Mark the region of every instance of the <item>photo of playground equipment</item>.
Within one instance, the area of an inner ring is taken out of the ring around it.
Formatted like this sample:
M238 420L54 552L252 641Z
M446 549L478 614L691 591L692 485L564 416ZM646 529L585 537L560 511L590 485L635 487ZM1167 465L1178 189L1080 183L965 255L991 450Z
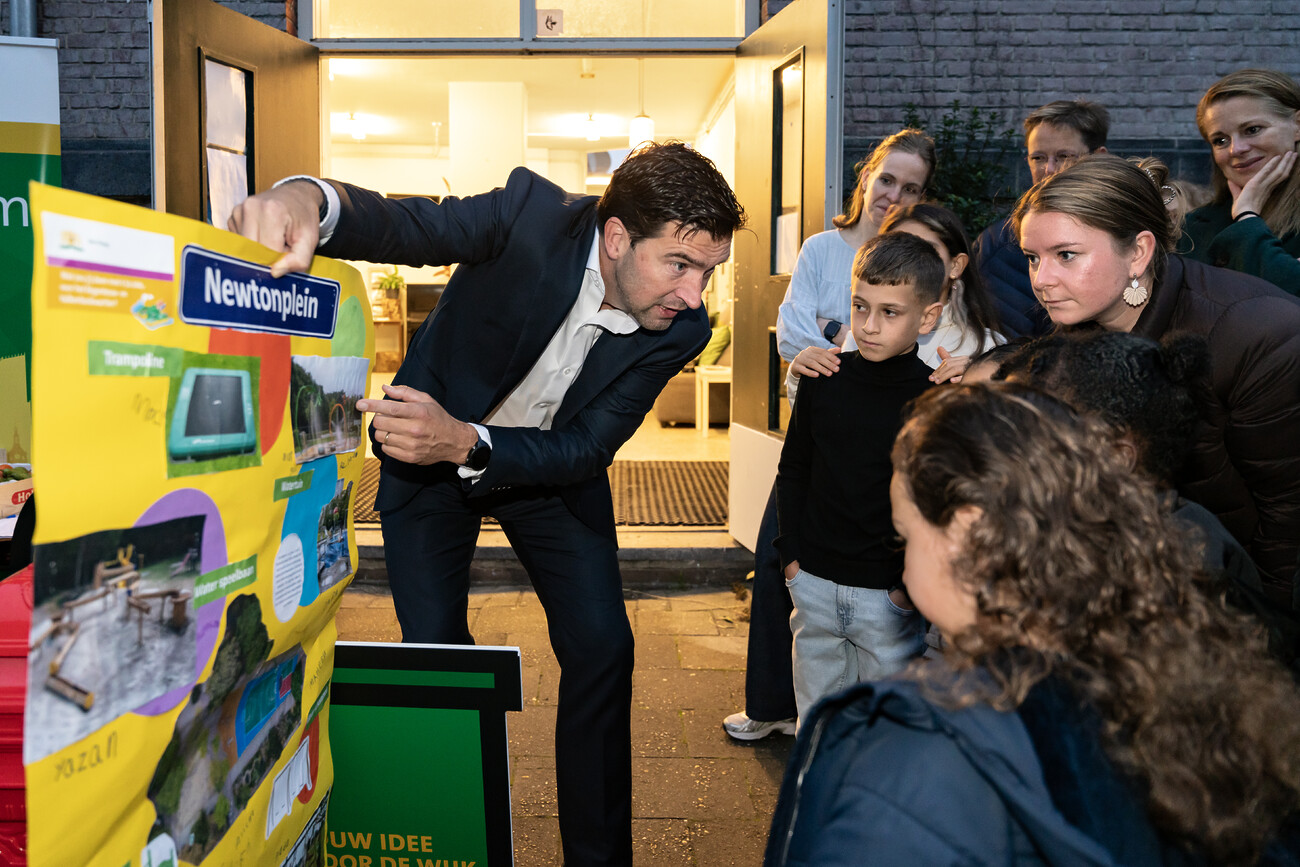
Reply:
M272 659L265 659L271 647L256 598L245 594L234 599L227 610L225 636L217 652L212 676L193 690L190 701L177 718L172 737L146 793L156 808L158 825L178 841L179 854L183 861L198 864L218 843L284 753L298 744L293 734L302 723L302 692L306 657L300 645Z
M289 404L296 462L303 463L328 455L349 453L360 447L363 422L361 413L356 410L355 403L365 395L369 363L368 359L355 357L292 356Z
M136 527L98 532L63 542L40 545L35 550L36 592L29 641L27 731L24 752L29 762L61 749L112 719L195 679L197 650L192 606L195 578L200 574L199 553L205 517L193 516Z
M349 550L348 524L352 483L341 479L336 482L335 494L322 508L318 524L317 545L317 560L319 588L322 593L348 576L352 572Z

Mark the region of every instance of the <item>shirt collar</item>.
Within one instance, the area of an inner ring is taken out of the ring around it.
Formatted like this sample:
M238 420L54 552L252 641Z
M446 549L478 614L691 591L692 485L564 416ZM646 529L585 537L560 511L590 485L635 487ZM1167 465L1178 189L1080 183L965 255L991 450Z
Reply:
M596 306L597 312L586 320L585 324L594 324L607 331L618 334L629 334L635 332L640 326L632 316L623 311L615 309L599 309L605 297L605 284L600 269L599 245L601 238L600 230L597 226L586 266L590 276L588 283L599 297Z

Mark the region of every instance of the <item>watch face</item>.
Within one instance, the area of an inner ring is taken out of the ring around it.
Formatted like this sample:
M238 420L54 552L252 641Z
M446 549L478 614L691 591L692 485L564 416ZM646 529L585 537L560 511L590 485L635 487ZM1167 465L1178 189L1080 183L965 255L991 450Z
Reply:
M470 469L477 471L485 469L491 456L491 447L484 441L480 439L470 451L467 457L466 466Z

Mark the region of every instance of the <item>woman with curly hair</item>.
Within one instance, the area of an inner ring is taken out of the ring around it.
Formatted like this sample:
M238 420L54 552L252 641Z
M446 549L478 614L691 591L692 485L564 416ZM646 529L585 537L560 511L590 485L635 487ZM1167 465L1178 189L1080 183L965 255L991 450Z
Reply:
M1088 865L1252 864L1286 858L1294 841L1283 832L1300 807L1300 694L1286 672L1268 657L1258 630L1211 595L1196 546L1179 531L1153 484L1131 470L1110 426L1023 385L997 383L931 391L922 396L895 444L892 498L895 525L906 544L904 582L917 606L949 639L943 661L916 665L907 678L860 686L822 703L802 728L783 784L767 852L766 864L1013 864Z

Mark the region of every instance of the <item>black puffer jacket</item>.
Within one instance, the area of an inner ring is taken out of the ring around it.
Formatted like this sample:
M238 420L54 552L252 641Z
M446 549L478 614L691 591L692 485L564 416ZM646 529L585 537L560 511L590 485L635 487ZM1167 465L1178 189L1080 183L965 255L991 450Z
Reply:
M1213 512L1248 551L1263 575L1265 593L1277 603L1289 607L1300 544L1300 301L1261 279L1170 255L1166 272L1132 331L1155 340L1177 330L1205 335L1211 354L1213 404L1208 422L1198 431L1193 455L1179 483L1179 492Z

